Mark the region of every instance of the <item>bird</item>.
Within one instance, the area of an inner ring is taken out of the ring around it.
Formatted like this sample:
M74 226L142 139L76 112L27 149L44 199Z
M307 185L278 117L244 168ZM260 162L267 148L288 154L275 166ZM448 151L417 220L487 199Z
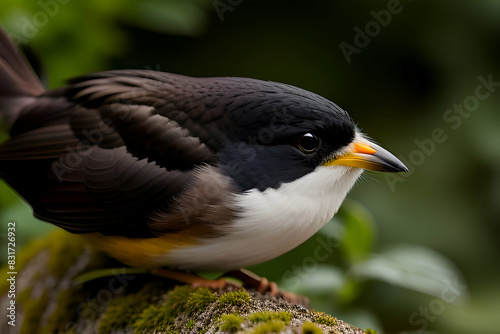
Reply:
M0 177L30 205L36 217L72 233L80 234L93 246L127 265L155 270L165 268L181 272L204 271L233 271L271 260L293 249L311 237L336 214L343 201L364 170L395 173L408 171L405 165L393 155L363 134L348 113L336 104L316 94L287 84L240 77L193 77L150 70L111 70L84 75L70 80L66 86L47 91L3 28L0 33L0 114L11 137L0 145Z

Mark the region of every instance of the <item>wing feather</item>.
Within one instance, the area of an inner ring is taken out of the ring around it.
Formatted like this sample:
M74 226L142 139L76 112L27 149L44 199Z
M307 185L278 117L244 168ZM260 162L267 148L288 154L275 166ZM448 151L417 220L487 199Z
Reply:
M181 76L144 71L114 71L99 73L74 80L68 87L48 92L36 98L35 102L25 107L11 131L12 138L0 146L0 172L15 189L31 203L37 217L78 233L96 232L137 237L153 236L156 230L169 231L168 220L158 221L158 211L166 217L173 217L168 212L177 212L178 198L193 181L193 171L218 163L215 155L221 130L213 123L222 117L220 111L208 110L206 114L191 101L187 97L200 98L189 92L197 89L196 83ZM175 218L175 230L182 229L182 219ZM28 176L30 170L29 160L38 168Z

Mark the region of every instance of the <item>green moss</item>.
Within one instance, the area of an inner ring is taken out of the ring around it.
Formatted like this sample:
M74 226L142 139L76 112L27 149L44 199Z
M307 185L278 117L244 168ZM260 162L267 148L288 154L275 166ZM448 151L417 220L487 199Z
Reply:
M323 332L322 330L313 323L311 322L304 322L302 326L302 334L322 334Z
M241 324L243 323L244 319L244 318L235 314L230 314L226 315L222 315L221 320L225 322L223 324L220 328L221 330L225 332L234 333L240 330L241 328Z
M279 332L283 329L285 325L288 325L290 321L293 317L289 312L283 311L277 312L267 311L250 314L248 318L251 322L256 323L263 323L254 328L253 333L257 334L268 333L274 333Z
M109 333L115 329L124 329L132 326L139 318L142 313L150 304L150 300L153 296L157 287L153 284L148 284L138 292L124 296L115 297L108 305L106 312L99 324L98 333Z
M130 295L117 297L111 301L102 320L99 324L98 333L110 333L114 329L124 329L137 320L134 318L143 311L142 310L146 307L134 294Z
M369 328L365 331L365 334L376 334L378 333L374 330Z
M271 321L259 325L254 328L252 333L255 334L277 333L281 332L284 328L284 322L280 320L271 320Z
M195 324L194 320L189 320L186 325L187 328L189 329L193 329Z
M245 304L251 302L251 298L247 291L243 289L240 290L231 292L228 292L224 294L220 297L219 301L222 306L231 305L240 306Z
M312 312L315 314L317 323L329 326L335 326L336 324L336 318L330 315L328 315L323 312Z
M195 313L202 312L209 305L217 300L216 296L207 288L194 288L188 285L178 286L168 293L165 305L151 305L145 308L134 320L133 326L135 329L135 333L141 333L154 330L162 332L172 332L171 326L174 322L176 317L180 312ZM191 326L194 326L194 321L192 321Z
M196 289L189 285L183 285L181 286L176 286L173 290L168 293L166 305L165 306L172 311L172 314L175 315L179 312L185 311L185 306L187 302L189 297Z
M137 334L145 332L150 332L154 330L161 332L168 332L170 326L174 321L175 319L169 311L163 306L150 305L150 306L143 310L143 311L133 325L134 331Z
M187 300L184 306L185 311L189 313L196 313L201 312L206 309L209 305L217 300L216 296L207 288L203 287L198 288L189 295Z
M289 313L285 311L275 312L269 311L265 311L263 312L259 312L251 314L248 318L251 322L268 322L274 320L278 320L284 322L287 326L293 317L292 314Z

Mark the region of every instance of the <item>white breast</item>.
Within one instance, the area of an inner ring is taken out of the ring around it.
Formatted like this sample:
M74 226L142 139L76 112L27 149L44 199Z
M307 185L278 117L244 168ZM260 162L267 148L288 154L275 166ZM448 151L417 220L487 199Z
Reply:
M294 248L304 242L320 229L338 210L346 195L362 172L361 169L339 166L319 166L314 171L299 179L282 185L276 189L268 189L262 192L254 189L236 197L235 203L239 208L240 216L228 230L226 235L208 240L203 240L199 245L176 249L163 256L163 261L181 269L210 270L228 270L237 269L264 262L274 258Z

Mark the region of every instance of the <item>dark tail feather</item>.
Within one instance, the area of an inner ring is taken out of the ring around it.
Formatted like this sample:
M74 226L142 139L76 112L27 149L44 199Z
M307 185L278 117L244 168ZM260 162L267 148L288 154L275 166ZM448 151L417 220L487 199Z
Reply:
M0 27L0 119L4 120L10 128L15 121L18 114L24 106L32 101L32 98L41 94L46 91L28 64L24 59L15 45L8 35L7 32Z

